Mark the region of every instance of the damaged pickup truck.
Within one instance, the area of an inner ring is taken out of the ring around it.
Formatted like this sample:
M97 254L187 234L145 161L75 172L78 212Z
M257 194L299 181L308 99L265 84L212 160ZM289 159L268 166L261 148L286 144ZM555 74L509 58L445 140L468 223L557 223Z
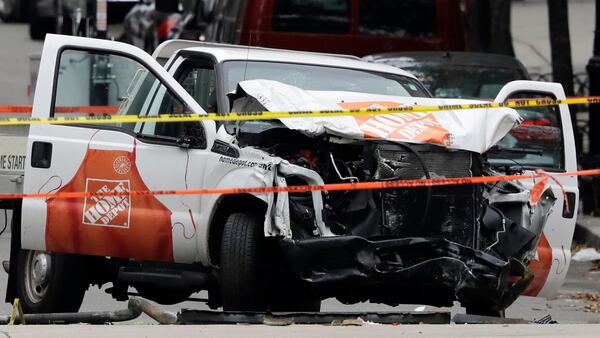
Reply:
M499 314L521 294L545 296L557 290L564 278L568 267L577 206L577 180L570 176L547 181L540 197L532 193L533 180L447 186L269 194L219 195L97 196L85 198L24 199L15 204L7 302L18 296L28 312L77 311L89 284L113 283L109 291L116 299L126 299L129 286L143 296L161 303L176 303L203 289L209 292L208 306L234 310L319 310L321 300L334 297L346 304L367 301L396 305L403 303L448 306L457 300L473 314ZM181 123L148 122L90 125L31 125L28 137L24 181L24 192L94 192L318 185L329 183L362 182L502 175L535 171L562 172L576 169L574 142L568 107L452 110L453 104L481 102L433 98L412 75L392 67L362 62L352 57L180 41L165 42L151 57L139 49L116 42L73 37L48 35L44 46L32 116L37 117L57 116L66 111L144 115L242 111L295 111L442 104L448 111L350 117L285 118L279 120ZM507 84L498 95L496 102L525 97L564 99L560 84L518 81Z

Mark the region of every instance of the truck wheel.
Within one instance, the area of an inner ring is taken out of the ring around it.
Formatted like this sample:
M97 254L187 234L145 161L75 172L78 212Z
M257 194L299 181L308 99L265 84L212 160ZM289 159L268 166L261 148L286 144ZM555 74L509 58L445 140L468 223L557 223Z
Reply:
M264 302L262 298L261 275L261 262L259 243L262 236L262 225L259 217L248 213L233 213L228 217L224 227L221 244L220 265L220 280L221 298L224 310L235 310L239 311L252 310L264 310Z
M282 288L276 288L281 282L285 285L294 285L291 281L287 283L283 276L278 274L279 269L275 266L279 261L275 258L265 261L265 255L269 248L265 245L262 233L263 224L262 217L249 213L233 213L228 218L224 226L221 244L220 263L220 286L223 309L227 311L260 311L264 310L316 312L320 311L320 300L306 299L295 299L293 295L283 296L283 292L276 292ZM268 285L269 281L276 285Z
M54 18L40 17L38 15L35 3L31 3L29 7L29 30L30 38L34 40L44 40L46 33L52 33L56 32L56 21Z
M25 313L77 312L81 305L88 284L82 272L81 258L73 255L62 254L31 250L20 250L17 267L17 293Z

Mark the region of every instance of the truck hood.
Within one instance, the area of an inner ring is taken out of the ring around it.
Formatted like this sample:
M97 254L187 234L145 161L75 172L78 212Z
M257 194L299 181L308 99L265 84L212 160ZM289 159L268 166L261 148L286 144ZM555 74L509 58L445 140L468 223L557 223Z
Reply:
M449 110L431 112L399 113L362 116L347 116L331 117L317 116L313 118L284 118L280 121L288 128L299 131L309 136L328 134L351 139L382 139L399 142L428 143L444 146L451 149L459 149L482 153L486 151L506 135L520 120L519 114L512 108L499 108L493 109ZM386 108L410 105L448 105L482 103L487 101L456 99L440 99L379 95L363 93L339 91L312 91L270 80L250 80L240 82L233 96L232 111L251 111L256 110L281 111L331 110L369 108Z

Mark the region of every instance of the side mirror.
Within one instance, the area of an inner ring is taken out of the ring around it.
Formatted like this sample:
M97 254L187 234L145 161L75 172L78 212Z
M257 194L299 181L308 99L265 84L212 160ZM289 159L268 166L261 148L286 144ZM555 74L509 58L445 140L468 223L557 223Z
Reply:
M177 138L177 143L180 148L194 148L203 145L203 141L201 138L194 136L186 136L178 139Z
M200 122L186 122L182 124L183 128L183 135L177 141L178 146L182 148L201 148L206 146L206 140L205 135L203 130L200 126Z

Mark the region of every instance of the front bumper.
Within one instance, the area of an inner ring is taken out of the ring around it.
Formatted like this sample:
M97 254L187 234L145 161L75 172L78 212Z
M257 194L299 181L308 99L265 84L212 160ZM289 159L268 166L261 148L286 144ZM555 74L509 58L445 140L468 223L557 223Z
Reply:
M281 240L280 245L288 263L315 294L322 298L335 297L346 303L369 301L393 305L402 304L425 304L437 306L451 306L454 300L460 301L463 306L483 306L491 310L502 310L509 306L525 289L533 277L524 264L515 260L505 261L479 250L474 249L440 238L393 238L367 239L356 236L338 236L296 240Z

